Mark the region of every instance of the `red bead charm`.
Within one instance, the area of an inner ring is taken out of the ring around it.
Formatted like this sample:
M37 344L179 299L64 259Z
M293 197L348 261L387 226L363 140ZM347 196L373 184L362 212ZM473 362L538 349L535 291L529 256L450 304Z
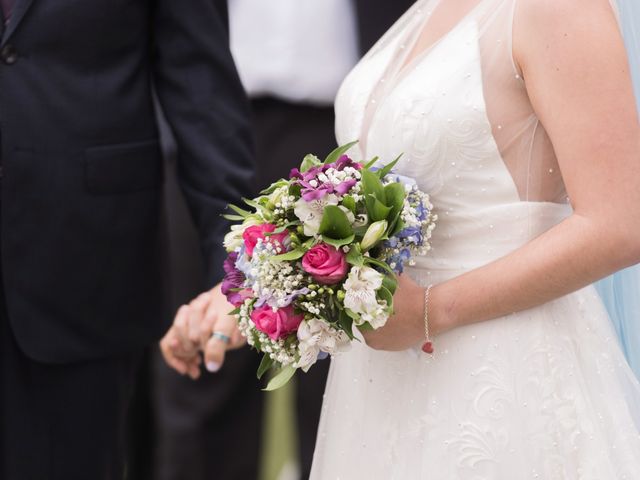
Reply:
M423 344L422 349L423 352L428 354L432 354L434 353L434 349L433 344L431 341L428 341Z

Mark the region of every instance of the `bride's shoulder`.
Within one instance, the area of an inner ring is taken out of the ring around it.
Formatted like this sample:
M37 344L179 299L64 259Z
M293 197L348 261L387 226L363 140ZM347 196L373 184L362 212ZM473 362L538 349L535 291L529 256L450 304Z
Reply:
M570 57L574 57L581 52L587 54L604 45L611 48L621 42L621 38L613 4L614 0L512 0L516 3L513 25L513 46L515 59L525 63L528 58L555 57L555 61L570 61Z
M606 21L615 20L615 0L513 0L516 4L516 17L522 22L535 23L538 28L542 24L551 27L558 25L565 25L580 22L586 23L592 20L594 16L601 17L601 19Z

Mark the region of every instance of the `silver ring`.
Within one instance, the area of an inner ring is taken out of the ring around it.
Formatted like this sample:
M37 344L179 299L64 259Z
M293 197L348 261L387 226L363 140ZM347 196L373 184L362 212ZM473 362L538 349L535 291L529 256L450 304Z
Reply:
M211 336L213 338L219 339L221 341L225 344L229 344L231 340L231 338L223 333L222 332L214 331Z

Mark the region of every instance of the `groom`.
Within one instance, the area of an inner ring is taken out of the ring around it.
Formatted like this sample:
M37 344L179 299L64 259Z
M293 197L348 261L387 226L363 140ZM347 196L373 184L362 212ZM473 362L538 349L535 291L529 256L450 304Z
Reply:
M223 252L219 247L226 226L218 218L225 205L246 194L252 172L252 154L246 101L230 55L223 16L224 0L166 0L144 1L118 0L2 0L0 31L0 220L0 476L1 480L123 479L122 437L131 383L140 352L167 328L162 323L163 263L165 252L162 239L161 202L162 171L152 92L156 93L178 140L180 181L198 225L211 280L219 278Z

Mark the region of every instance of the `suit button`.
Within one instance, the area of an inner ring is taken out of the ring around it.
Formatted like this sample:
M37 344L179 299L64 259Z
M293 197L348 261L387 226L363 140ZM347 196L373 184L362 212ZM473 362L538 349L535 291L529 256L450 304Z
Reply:
M0 57L4 63L8 65L12 65L16 63L18 59L18 55L17 51L14 46L9 44L4 46L0 51Z

